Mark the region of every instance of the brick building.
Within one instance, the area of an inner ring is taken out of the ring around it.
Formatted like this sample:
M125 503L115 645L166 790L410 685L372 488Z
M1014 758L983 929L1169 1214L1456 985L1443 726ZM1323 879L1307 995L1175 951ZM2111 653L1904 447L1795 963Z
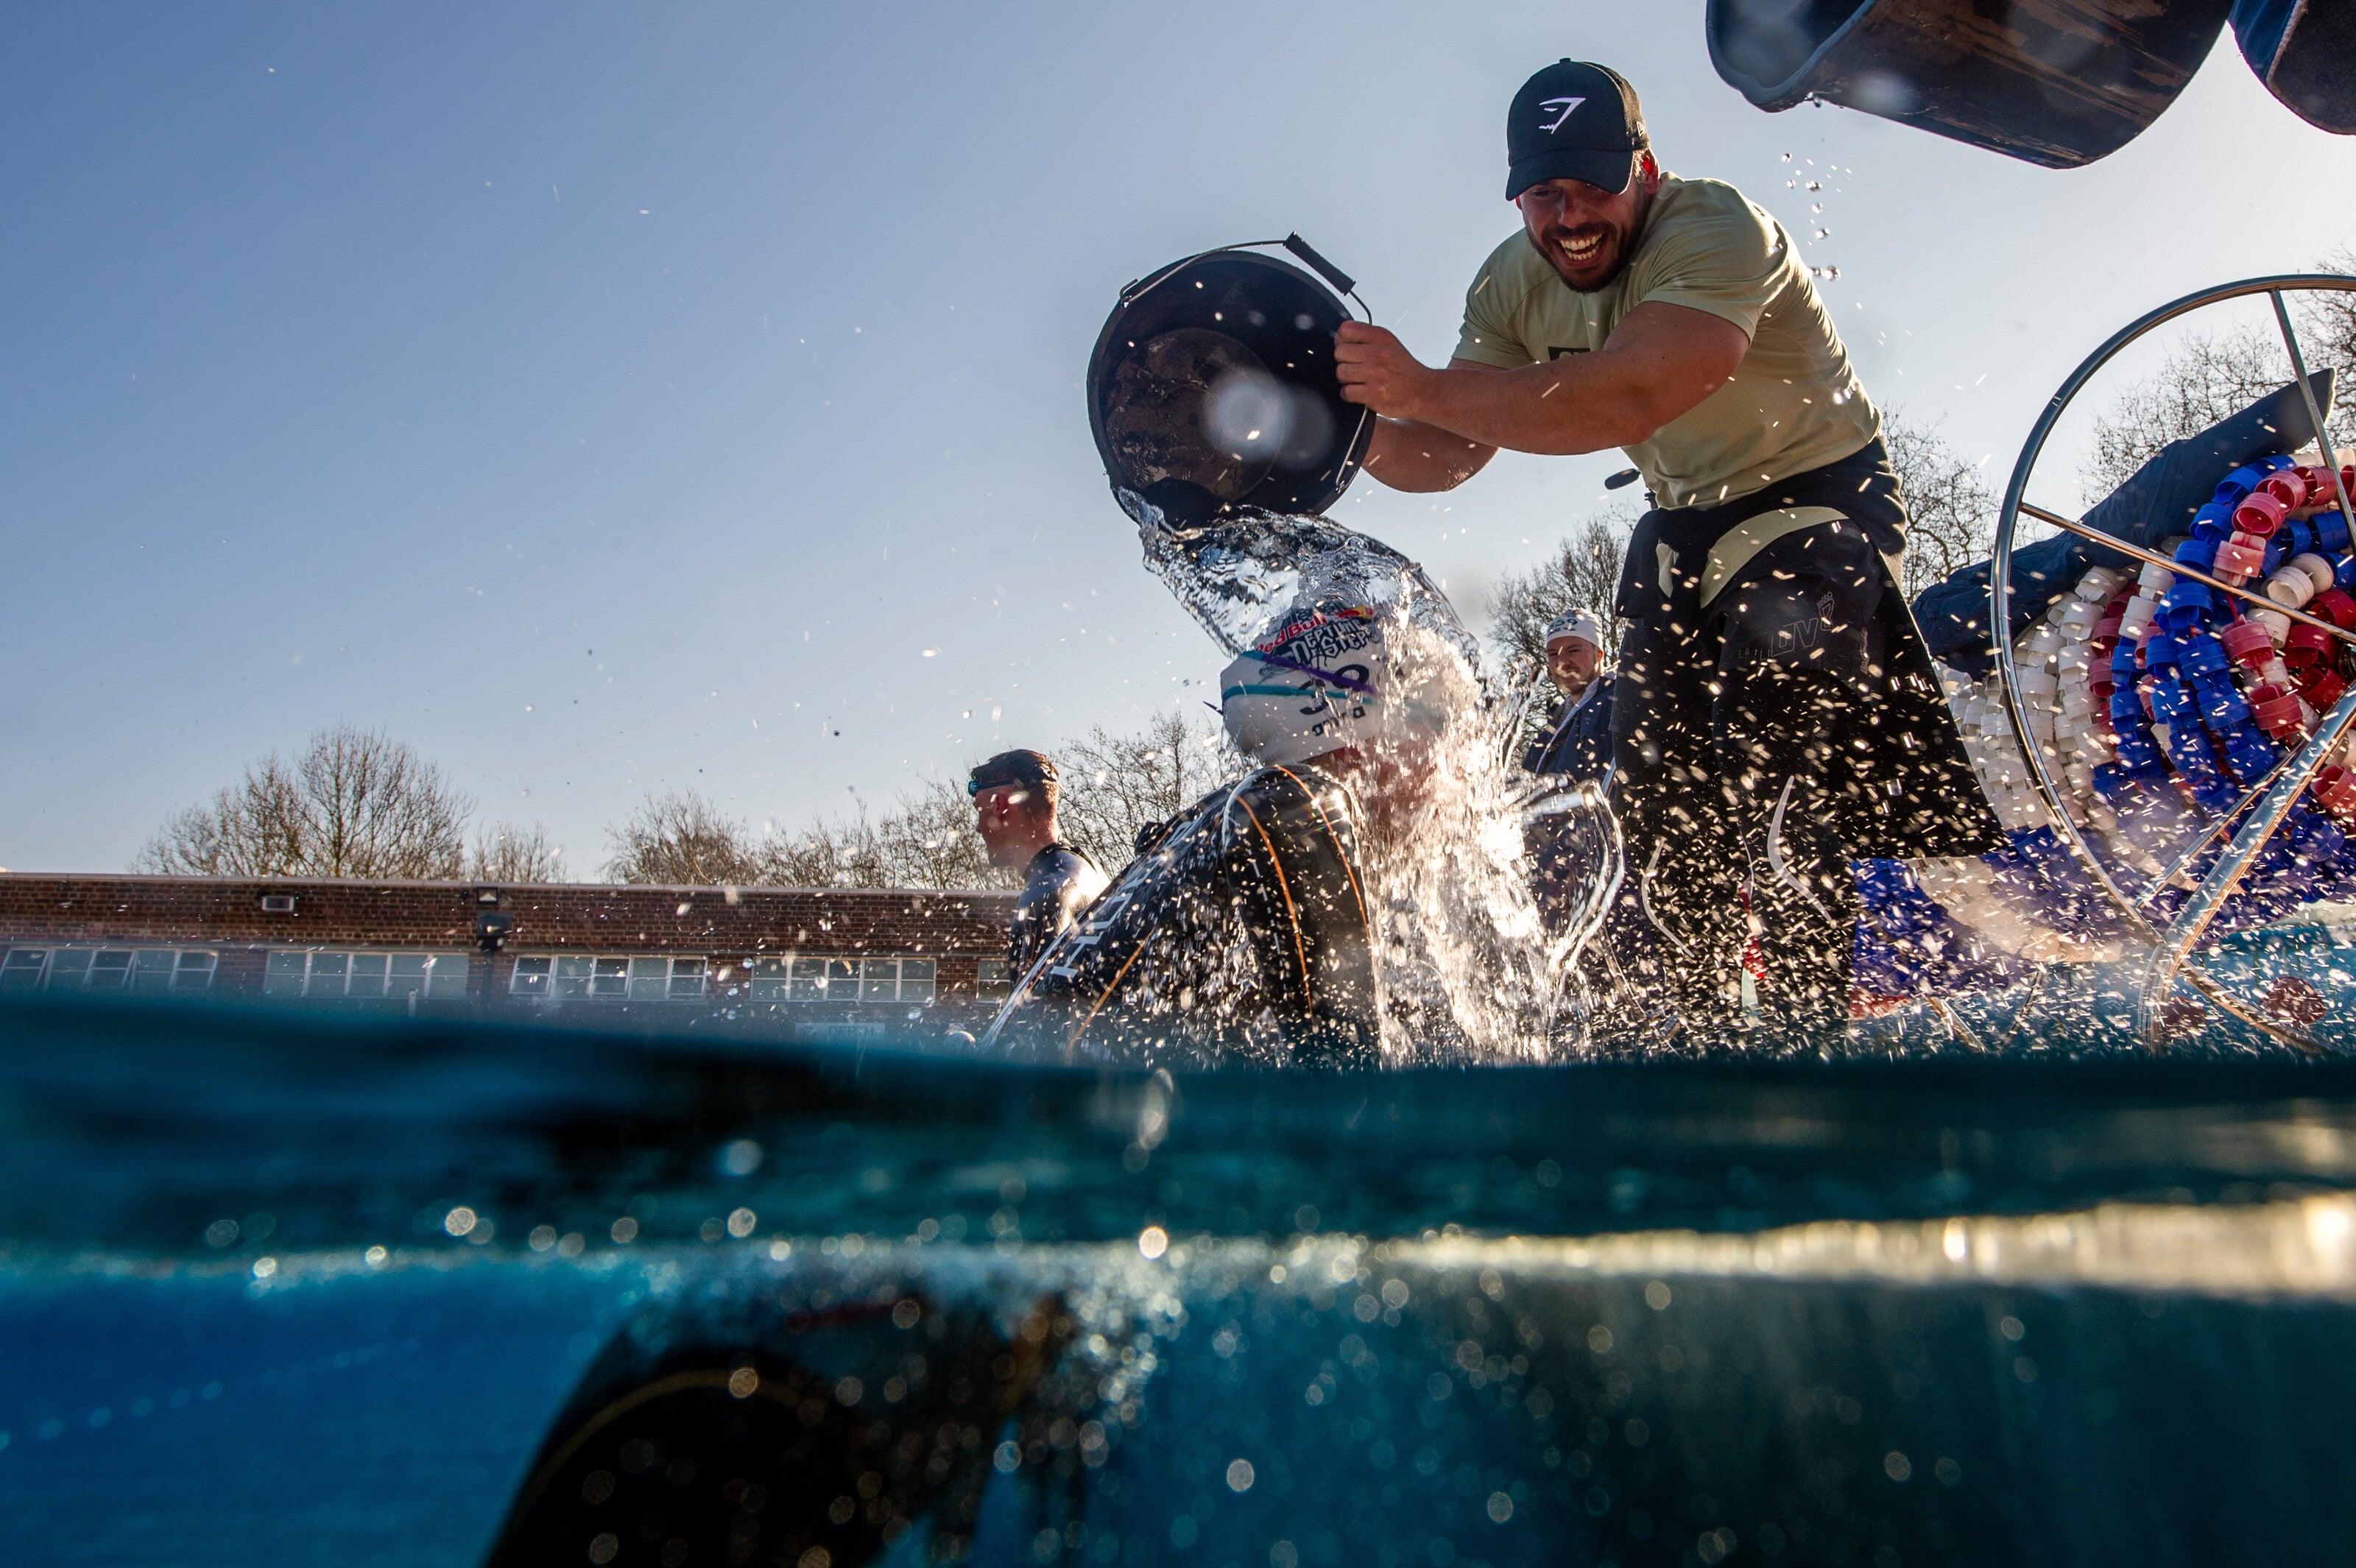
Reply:
M493 1016L662 1028L731 1023L798 1040L914 1038L985 1024L1008 987L1004 953L1014 895L992 891L674 888L556 884L494 887L466 883L0 873L0 991L148 992L370 1011L474 1008ZM486 956L482 935L505 924L498 952Z

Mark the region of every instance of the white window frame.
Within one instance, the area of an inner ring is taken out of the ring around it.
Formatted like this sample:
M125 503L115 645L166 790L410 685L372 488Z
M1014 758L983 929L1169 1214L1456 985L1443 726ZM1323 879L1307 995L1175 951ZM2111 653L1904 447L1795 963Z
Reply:
M748 965L751 1000L756 1003L812 1002L888 1005L932 1001L937 994L937 961L930 957L864 957L846 955L791 954L756 955Z
M1010 961L1004 957L984 956L977 960L976 999L982 1001L1001 1001L1010 996L1015 977Z
M190 994L209 991L218 969L218 950L149 945L75 944L8 944L0 958L0 990L40 990Z
M520 954L515 961L508 989L510 995L549 1003L626 1000L637 1001L702 1001L712 979L712 964L707 955Z
M930 957L903 956L895 961L897 968L895 1002L923 1004L932 1002L937 995L937 961ZM868 960L872 965L878 960Z
M377 1001L463 1001L468 994L468 954L452 951L326 947L272 949L265 963L263 994L266 997Z
M749 1000L757 1004L776 1004L789 999L791 955L755 955L745 965L746 994Z

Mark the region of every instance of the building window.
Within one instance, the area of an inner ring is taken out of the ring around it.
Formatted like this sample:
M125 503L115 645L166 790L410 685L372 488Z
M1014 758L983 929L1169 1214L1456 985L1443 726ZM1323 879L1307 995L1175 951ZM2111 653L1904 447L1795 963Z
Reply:
M934 997L935 961L930 959L901 959L871 957L855 961L861 974L856 998L869 1003L928 1002Z
M897 961L898 976L897 1001L926 1003L934 999L936 992L936 961L932 959L904 958Z
M47 950L38 948L11 948L0 961L0 990L15 991L37 989L41 987L49 955Z
M543 998L564 999L626 996L628 988L628 960L618 957L602 958L590 955L531 955L518 958L510 983L510 994Z
M1010 963L1004 958L983 957L978 960L976 995L979 1000L1004 1000L1011 992Z
M935 959L803 956L756 956L750 965L750 997L754 1002L814 1001L891 1003L932 1001L936 988Z
M512 995L549 999L625 998L635 1000L698 1000L704 995L708 960L703 957L635 957L583 955L526 955L518 957L509 987Z
M10 947L0 963L0 989L162 992L198 992L209 989L218 958L212 951L156 948Z
M638 957L629 960L629 997L636 1000L694 1000L702 997L706 977L706 960L701 957Z
M787 1000L789 995L791 959L778 956L756 956L749 965L748 995L753 1002L776 1003Z
M468 955L454 953L444 954L282 950L270 954L264 974L263 995L280 997L462 1000L467 996Z
M798 1001L857 1001L860 988L860 961L853 958L798 956L790 959L791 971L790 999Z

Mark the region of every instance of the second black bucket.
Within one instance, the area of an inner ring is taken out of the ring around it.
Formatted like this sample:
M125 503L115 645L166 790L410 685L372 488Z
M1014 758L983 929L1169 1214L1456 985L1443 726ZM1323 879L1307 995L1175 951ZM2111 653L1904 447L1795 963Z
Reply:
M1106 323L1092 354L1087 380L1092 432L1112 485L1141 495L1173 523L1187 527L1248 508L1291 515L1322 513L1344 494L1364 458L1375 428L1371 411L1343 400L1333 357L1336 330L1349 315L1339 295L1353 292L1352 282L1295 236L1281 243L1327 280L1240 246L1200 253L1130 284Z
M1814 99L1835 102L2049 167L2075 167L2112 153L2150 125L2180 91L2222 30L2232 0L1708 0L1706 24L1709 53L1719 76L1761 108L1777 112Z

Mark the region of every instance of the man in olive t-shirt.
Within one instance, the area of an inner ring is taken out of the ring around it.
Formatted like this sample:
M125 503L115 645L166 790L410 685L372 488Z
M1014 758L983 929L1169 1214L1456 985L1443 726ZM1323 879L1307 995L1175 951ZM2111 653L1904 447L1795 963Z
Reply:
M1741 1021L1734 999L1745 936L1757 936L1764 960L1762 1008L1773 1025L1807 1030L1845 1023L1857 894L1847 866L1852 858L1973 853L2000 843L1890 568L1904 547L1905 515L1871 405L1788 231L1730 185L1665 175L1654 158L1633 88L1609 69L1565 59L1529 79L1509 110L1507 192L1524 225L1490 255L1468 291L1462 331L1448 368L1423 367L1387 330L1351 322L1337 336L1342 395L1381 414L1365 467L1394 488L1451 489L1504 447L1547 455L1622 448L1646 480L1653 505L1633 535L1615 607L1626 621L1612 727L1618 805L1629 827L1629 910L1616 934L1631 969L1665 992L1687 1028L1709 1032Z
M1492 252L1468 293L1455 362L1510 370L1604 349L1615 328L1640 304L1674 305L1734 326L1749 342L1730 376L1695 405L1645 438L1622 443L1661 507L1718 504L1855 453L1879 436L1879 416L1856 379L1844 347L1786 230L1730 185L1661 174L1634 253L1612 280L1590 293L1572 289L1525 232L1513 235Z

